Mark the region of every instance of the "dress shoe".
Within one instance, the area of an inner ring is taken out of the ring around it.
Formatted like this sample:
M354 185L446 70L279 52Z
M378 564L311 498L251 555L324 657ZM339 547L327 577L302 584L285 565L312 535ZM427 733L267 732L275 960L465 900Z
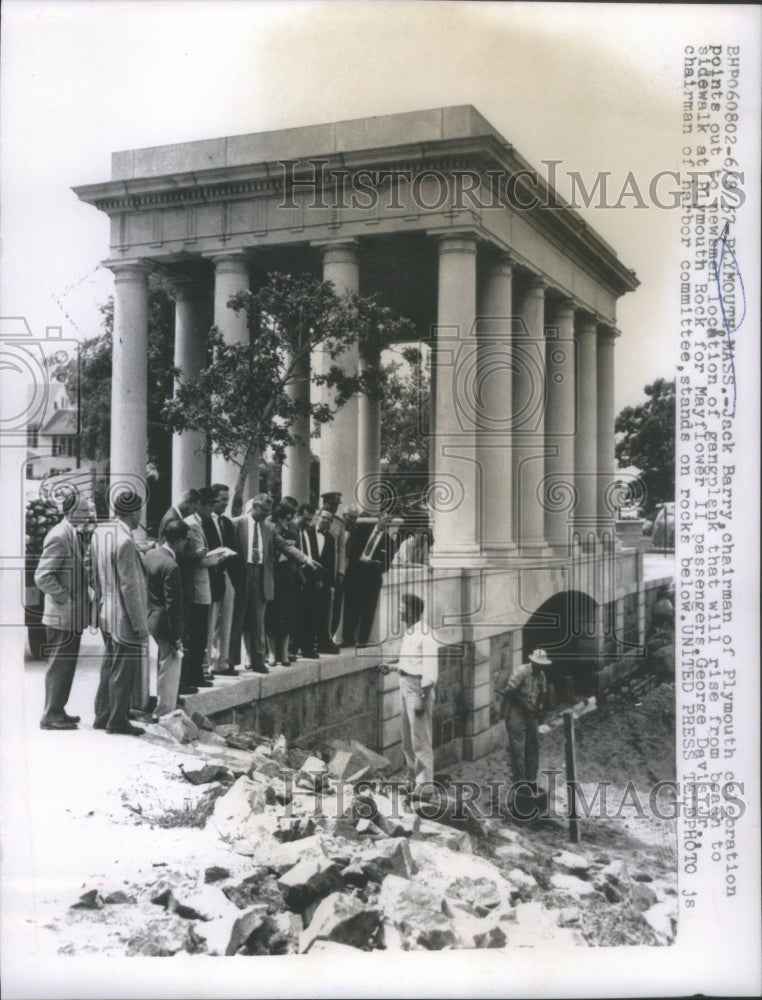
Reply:
M290 667L291 664L290 660L282 660L284 661L279 661L279 665L285 667Z
M256 673L265 674L269 674L269 668L263 664L258 666L252 665L249 669Z
M302 658L307 659L320 659L319 655L316 650L313 649L306 651L302 654Z
M43 720L40 723L40 728L44 730L76 730L78 727L76 723L65 718L51 718L53 719Z
M336 654L340 652L340 647L335 644L331 642L331 643L326 644L319 646L319 652L321 653Z
M64 711L63 713L63 717L66 721L74 723L78 723L81 721L81 717L77 715L70 715Z
M198 688L206 688L213 687L214 685L212 680L204 678L198 682Z
M115 728L106 728L106 732L110 734L117 734L135 736L141 736L145 733L145 729L141 727L130 725L132 724L128 724Z
M92 725L93 730L106 730L106 721L101 721L95 720Z
M214 671L214 676L239 676L239 671L233 667L230 667L225 669L218 669Z
M198 688L194 686L189 685L189 686L181 686L178 693L181 695L192 695L198 693Z

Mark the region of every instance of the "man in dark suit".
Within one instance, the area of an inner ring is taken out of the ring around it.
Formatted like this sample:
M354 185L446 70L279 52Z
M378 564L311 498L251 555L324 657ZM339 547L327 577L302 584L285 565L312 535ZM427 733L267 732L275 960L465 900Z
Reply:
M315 571L301 570L299 576L297 603L297 621L296 636L297 646L303 658L318 659L317 644L318 616L318 596L322 583L320 570ZM298 508L294 525L297 547L304 553L317 562L319 554L317 536L313 522L315 514L315 507L308 503L303 503Z
M129 722L130 699L135 676L140 667L143 647L148 637L146 583L144 567L132 533L140 524L142 500L136 493L125 489L114 500L115 521L100 525L94 533L91 545L92 580L105 647L98 690L95 699L93 729L105 729L108 733L141 736L145 730Z
M50 659L45 678L45 705L40 724L41 729L69 730L77 728L79 717L68 715L65 709L71 690L79 653L81 636L90 621L90 603L87 584L87 545L84 528L89 516L89 504L73 491L64 504L65 517L48 532L44 540L42 552L35 575L35 584L45 595L42 623L48 628L47 640L50 647Z
M147 576L148 610L148 629L158 645L157 678L157 700L153 721L175 710L179 688L183 648L182 643L184 632L184 596L182 576L178 560L187 544L188 526L184 521L175 520L164 523L164 543L146 553L144 560Z
M212 556L203 531L202 518L210 513L209 506L202 501L199 492L199 500L192 513L188 514L184 519L189 528L188 539L181 567L186 573L186 598L190 605L186 620L186 631L184 643L186 651L181 672L181 694L193 694L192 688L209 687L214 683L203 673L203 663L207 640L209 609L212 602L212 592L210 572L222 560L219 555Z
M331 530L333 515L332 511L323 507L318 513L316 528L316 536L318 551L318 560L322 569L321 578L322 584L317 594L317 640L319 653L337 653L340 648L333 643L331 634L332 597L337 581L336 554L336 542Z
M188 489L181 494L176 503L171 505L162 518L159 527L159 539L162 540L164 528L167 523L172 520L182 520L196 509L200 499L199 491L195 489Z
M393 542L388 530L389 516L387 512L382 511L378 516L376 524L364 544L356 566L356 590L359 609L359 618L357 640L359 645L368 645L371 635L379 596L383 580L383 576L389 569L393 555Z
M300 550L265 521L271 509L271 500L267 494L258 494L250 501L250 512L233 519L236 530L237 549L246 564L246 580L243 634L249 661L247 668L263 674L269 672L265 662L265 615L267 602L274 598L274 571L276 554L282 553L300 564L315 568L318 564Z
M215 639L227 587L225 565L221 562L209 568L210 600L204 663L204 675L215 673L219 656L219 647L215 647ZM220 530L214 516L218 495L215 487L204 487L199 491L201 503L199 510L201 525L208 551L219 549L222 545Z

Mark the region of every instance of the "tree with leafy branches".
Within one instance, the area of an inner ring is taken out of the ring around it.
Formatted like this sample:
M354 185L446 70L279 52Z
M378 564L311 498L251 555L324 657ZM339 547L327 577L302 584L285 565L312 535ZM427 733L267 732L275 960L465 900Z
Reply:
M639 471L639 480L644 490L645 498L642 507L645 516L652 518L659 504L675 500L675 380L660 378L645 387L646 402L636 407L626 406L616 418L615 429L618 436L616 444L616 457L620 467L635 466Z
M175 393L162 410L170 427L177 432L199 430L207 433L213 451L239 467L231 505L233 514L241 510L244 485L250 472L259 470L260 461L268 448L281 463L287 447L298 442L292 428L298 417L308 417L317 427L329 422L350 397L360 392L380 400L394 368L380 363L381 352L397 339L411 339L414 335L413 325L373 299L351 294L339 297L332 283L306 276L273 272L258 291L244 291L232 297L227 305L237 313L246 312L249 343L226 343L220 330L214 326L208 335L209 361L205 369L194 376L177 369ZM327 390L322 401L311 401L308 394L292 391L304 377L307 361L322 351L325 364L311 367L310 382ZM365 362L358 374L345 368L342 357L356 343Z
M412 506L424 497L428 483L429 463L429 432L431 393L429 361L417 345L408 345L400 349L403 363L396 366L389 379L382 414L382 470L403 506Z

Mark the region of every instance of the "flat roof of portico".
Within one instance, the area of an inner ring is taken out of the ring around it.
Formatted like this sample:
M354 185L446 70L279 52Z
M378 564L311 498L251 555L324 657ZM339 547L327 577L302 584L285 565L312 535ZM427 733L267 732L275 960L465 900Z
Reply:
M262 162L300 159L317 155L332 155L420 143L490 135L509 145L496 129L471 105L461 105L255 133L178 143L116 152L112 153L112 181L159 176L170 173L238 166Z

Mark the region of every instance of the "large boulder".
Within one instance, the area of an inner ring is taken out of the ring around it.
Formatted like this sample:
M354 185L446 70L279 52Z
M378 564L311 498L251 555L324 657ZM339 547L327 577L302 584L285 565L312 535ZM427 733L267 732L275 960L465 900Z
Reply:
M378 903L385 925L389 924L400 937L405 949L439 950L457 946L457 936L452 922L443 911L443 895L438 891L417 881L413 882L390 874L383 881ZM389 936L385 934L386 944L388 948L397 934Z
M231 787L226 794L217 799L214 810L207 825L233 844L233 848L240 853L256 855L258 847L271 838L277 828L277 817L274 812L265 813L266 805L265 794L261 786L247 777L241 776Z
M316 941L327 940L368 951L376 945L380 926L380 915L377 909L369 908L356 896L334 893L325 898L318 906L309 925L303 932L300 939L299 950L302 953L308 952Z
M287 906L297 912L303 911L307 905L333 892L340 890L343 886L338 866L327 859L311 857L301 861L280 877L278 883Z
M407 838L399 838L378 840L364 843L361 850L354 860L358 864L371 880L381 882L386 875L393 874L409 880L417 872Z

